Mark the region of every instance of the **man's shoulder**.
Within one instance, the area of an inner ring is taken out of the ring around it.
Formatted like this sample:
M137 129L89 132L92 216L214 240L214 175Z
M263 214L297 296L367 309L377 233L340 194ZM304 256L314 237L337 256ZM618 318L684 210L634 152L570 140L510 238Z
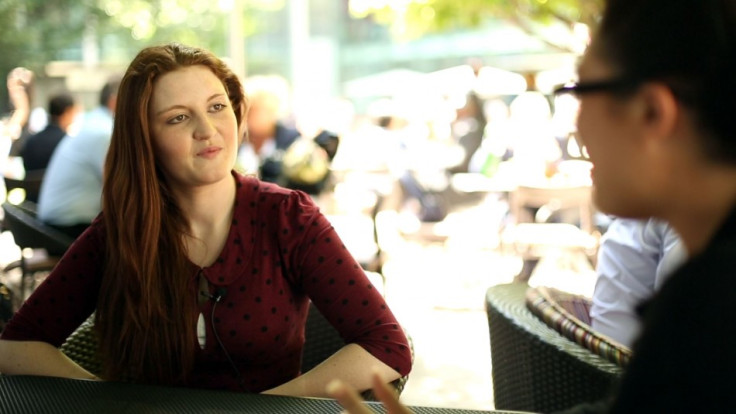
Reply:
M109 139L112 133L113 123L114 123L113 118L109 111L103 108L98 108L85 114L81 127L76 137L76 138L87 139Z
M58 127L49 125L47 127L40 131L36 133L29 136L26 141L26 146L30 143L34 143L41 142L54 139L60 139L66 135L65 131Z

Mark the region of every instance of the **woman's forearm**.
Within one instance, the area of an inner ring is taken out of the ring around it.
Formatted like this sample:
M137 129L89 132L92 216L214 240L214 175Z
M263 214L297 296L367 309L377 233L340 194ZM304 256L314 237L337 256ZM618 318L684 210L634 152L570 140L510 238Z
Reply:
M97 379L97 377L84 369L70 359L58 349L46 342L0 340L0 373L7 375L34 375L84 379Z
M273 394L297 396L328 397L325 386L333 380L338 379L358 390L365 390L371 388L374 371L387 383L399 378L400 374L356 344L348 344L333 355L311 370L296 378L279 386L264 392L266 394Z

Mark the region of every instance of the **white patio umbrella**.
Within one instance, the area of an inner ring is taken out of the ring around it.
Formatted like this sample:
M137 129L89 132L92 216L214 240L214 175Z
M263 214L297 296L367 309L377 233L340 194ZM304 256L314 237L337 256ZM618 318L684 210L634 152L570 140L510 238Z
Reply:
M515 95L525 91L527 86L524 78L521 74L489 66L480 67L477 78L472 67L466 64L452 67L429 73L426 77L427 85L445 95L452 97L462 97L463 102L465 96L469 91L474 90L483 97L488 97L502 95Z
M344 92L347 97L352 98L389 97L419 90L422 86L425 73L407 69L393 69L386 71L351 80L344 83Z

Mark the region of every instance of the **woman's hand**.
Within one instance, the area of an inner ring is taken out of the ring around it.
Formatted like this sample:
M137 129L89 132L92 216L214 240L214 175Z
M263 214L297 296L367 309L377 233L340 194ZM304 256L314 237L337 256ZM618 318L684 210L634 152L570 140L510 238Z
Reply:
M363 404L363 400L355 389L341 381L336 380L329 383L327 387L327 394L336 399L344 408L346 413L351 414L375 414L367 405ZM401 404L396 393L378 374L373 374L373 391L377 398L384 404L387 414L412 414L411 410Z

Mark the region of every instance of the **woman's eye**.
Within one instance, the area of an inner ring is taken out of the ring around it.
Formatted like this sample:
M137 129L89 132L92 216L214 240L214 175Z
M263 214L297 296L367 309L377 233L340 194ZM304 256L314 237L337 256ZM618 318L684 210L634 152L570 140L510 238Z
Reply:
M221 103L217 103L212 105L212 110L216 112L218 112L226 108L226 105Z
M168 120L167 123L171 124L175 124L183 122L186 118L186 115L185 115L181 114L183 115L178 115Z

